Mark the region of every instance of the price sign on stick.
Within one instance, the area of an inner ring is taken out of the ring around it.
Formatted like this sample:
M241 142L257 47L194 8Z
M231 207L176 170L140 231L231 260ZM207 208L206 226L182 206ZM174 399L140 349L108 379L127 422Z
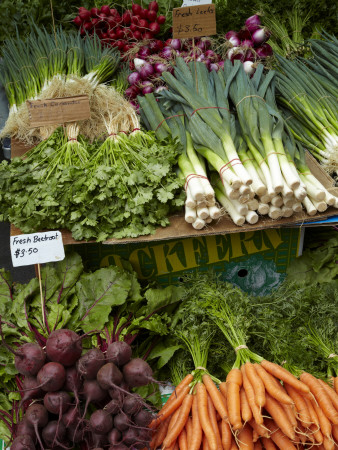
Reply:
M50 231L48 232L42 232L30 234L24 234L10 237L10 244L12 263L14 267L60 261L64 259L65 255L61 231Z
M27 101L30 120L30 127L32 128L49 125L59 124L59 125L70 122L76 122L82 120L90 119L90 110L89 97L85 95L78 96L41 100Z
M208 36L216 34L216 19L215 4L208 4L206 5L190 6L186 7L176 8L173 9L173 38L177 38L181 39Z

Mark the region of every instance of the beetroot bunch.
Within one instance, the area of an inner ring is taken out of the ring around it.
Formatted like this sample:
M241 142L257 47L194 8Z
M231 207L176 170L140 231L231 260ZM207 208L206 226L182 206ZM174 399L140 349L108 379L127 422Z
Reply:
M111 9L108 5L104 5L100 8L93 7L90 11L83 7L79 8L78 16L74 18L73 22L79 28L82 35L96 33L101 40L106 44L116 47L123 53L129 51L137 41L154 40L161 30L161 25L165 23L166 18L162 15L158 15L158 4L155 0L149 3L148 8L144 8L140 5L135 3L130 10L126 10L122 15L115 9Z
M144 448L149 442L151 435L148 425L153 418L141 396L131 392L132 388L146 385L154 381L152 370L146 362L139 358L132 359L132 349L126 342L114 342L109 344L105 354L98 348L93 348L85 352L82 347L82 340L86 335L80 336L69 329L60 329L52 332L47 340L45 351L37 344L32 343L26 344L15 350L7 346L15 355L15 367L24 377L21 388L22 398L21 405L25 413L23 419L15 425L11 431L14 439L11 446L11 450L58 449L70 449L84 442L88 448L108 448L112 450L125 450L131 448Z

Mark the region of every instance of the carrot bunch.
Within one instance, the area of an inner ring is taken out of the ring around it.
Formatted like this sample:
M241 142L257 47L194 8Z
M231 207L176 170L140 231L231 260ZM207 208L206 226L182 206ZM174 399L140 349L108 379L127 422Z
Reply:
M205 371L196 371L186 376L178 385L151 425L154 432L150 446L152 450L158 449L167 450L232 450L237 448L242 450L275 449L289 450L315 448L329 450L338 449L338 393L328 384L306 372L302 373L299 380L285 368L263 359L260 363L245 362L240 368L233 368L228 374L225 382L219 383L218 389L213 378Z

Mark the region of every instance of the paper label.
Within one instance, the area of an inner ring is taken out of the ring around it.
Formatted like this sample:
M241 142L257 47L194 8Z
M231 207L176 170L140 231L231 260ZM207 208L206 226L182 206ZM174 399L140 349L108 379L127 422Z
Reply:
M177 8L173 8L173 38L181 39L206 36L210 36L216 34L216 18L215 5L211 3L210 5L192 6Z
M65 123L74 122L85 120L90 118L90 110L89 99L87 95L80 96L77 96L61 98L30 101L28 99L27 103L30 119L30 127L32 128L49 125L61 125Z
M212 4L212 0L184 0L182 6L183 7L190 6L203 5L208 4Z
M24 234L10 237L10 244L12 263L14 267L30 265L42 263L62 261L65 257L64 246L63 247L62 235L60 231L50 231L46 232L42 232L30 234Z

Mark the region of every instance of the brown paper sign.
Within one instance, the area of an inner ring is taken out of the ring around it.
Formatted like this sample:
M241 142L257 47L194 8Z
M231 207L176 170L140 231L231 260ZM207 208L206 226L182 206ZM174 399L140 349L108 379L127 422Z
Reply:
M173 9L173 37L179 39L208 36L216 34L216 19L215 4L208 4L206 5L190 6L186 7L176 8Z
M82 96L77 96L43 100L27 101L30 118L30 127L32 128L49 125L60 125L65 123L74 122L85 120L90 118L90 108L88 96L84 95Z

